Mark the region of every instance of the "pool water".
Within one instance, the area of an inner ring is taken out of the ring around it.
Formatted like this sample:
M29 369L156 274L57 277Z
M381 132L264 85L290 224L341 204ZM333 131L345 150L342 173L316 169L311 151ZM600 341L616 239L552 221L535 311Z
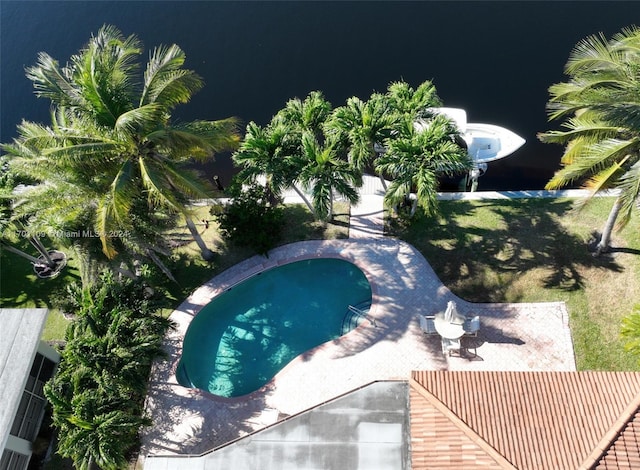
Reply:
M338 259L314 259L295 262L267 270L246 280L216 297L200 311L192 321L185 335L182 357L176 374L180 385L202 389L219 396L234 397L251 393L264 385L295 357L323 343L337 338L356 326L363 317L357 313L361 310L366 312L371 303L371 287L361 270L351 263Z

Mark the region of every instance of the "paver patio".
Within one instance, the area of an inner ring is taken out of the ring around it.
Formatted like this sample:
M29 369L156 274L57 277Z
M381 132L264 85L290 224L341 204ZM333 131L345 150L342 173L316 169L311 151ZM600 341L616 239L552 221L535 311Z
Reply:
M275 419L300 412L346 392L380 379L408 379L412 370L536 370L575 371L575 361L565 305L561 302L526 304L472 304L458 298L443 286L423 256L411 246L399 240L376 237L341 240L299 242L272 250L268 258L254 257L224 272L194 292L170 317L179 325L164 341L170 359L155 364L152 373L146 408L155 423L143 433L143 455L199 454L266 426ZM300 356L290 363L263 389L243 397L227 399L177 385L175 372L181 352L183 336L193 316L218 293L247 277L268 268L296 260L314 257L337 257L351 261L362 269L372 286L373 302L370 313L376 325L365 324L336 341L327 343ZM419 327L416 315L430 315L445 309L448 300L455 300L461 313L481 315L481 328L477 341L477 359L443 356L438 337L424 336Z

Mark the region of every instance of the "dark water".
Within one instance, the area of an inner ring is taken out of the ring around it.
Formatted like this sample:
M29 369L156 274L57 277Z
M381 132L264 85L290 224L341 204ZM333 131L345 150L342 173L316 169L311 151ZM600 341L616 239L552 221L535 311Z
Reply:
M304 97L311 90L320 89L336 107L353 94L365 99L375 90L383 92L390 81L404 79L415 86L426 79L433 80L446 106L466 108L469 121L491 123L505 126L527 139L525 146L508 158L491 164L480 182L480 189L541 189L557 167L562 148L538 143L536 133L550 129L544 109L549 85L563 80L563 67L573 46L583 38L598 31L610 36L626 26L640 23L640 2L532 2L483 1L365 2L178 2L174 1L46 2L0 0L1 116L0 141L9 141L15 134L15 126L22 118L43 122L48 121L48 102L34 98L30 82L24 76L24 67L34 64L38 51L45 51L63 63L104 23L114 24L126 34L136 33L148 49L158 44L177 43L188 53L187 66L197 71L206 81L206 87L189 104L177 109L176 117L184 120L221 118L234 115L246 122L253 120L263 125L292 96ZM221 155L210 172L228 179L233 170L228 155Z

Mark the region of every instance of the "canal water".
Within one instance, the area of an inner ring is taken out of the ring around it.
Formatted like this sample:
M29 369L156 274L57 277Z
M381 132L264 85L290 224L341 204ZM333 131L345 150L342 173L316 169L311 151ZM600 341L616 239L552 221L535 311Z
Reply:
M504 190L541 189L557 168L562 148L537 142L536 133L558 127L558 123L548 124L545 111L549 85L564 80L563 67L574 45L588 35L603 32L607 37L640 20L640 2L554 1L374 1L343 2L335 1L107 1L0 1L0 141L6 142L15 136L15 128L22 118L40 122L48 121L48 102L34 98L31 83L24 77L24 67L35 64L38 51L45 51L63 63L104 23L114 24L126 34L136 34L148 49L159 44L177 43L188 54L187 66L200 74L207 84L190 103L179 108L174 116L180 120L217 119L234 115L246 123L252 120L264 125L292 96L304 97L310 90L322 90L335 107L354 95L366 99L374 91L384 91L389 82L402 79L414 85L430 78L446 106L466 108L469 122L483 122L504 126L525 138L527 143L510 157L490 164L487 172L480 180L479 189ZM210 176L220 174L224 183L234 171L228 155L219 155L216 163L206 169Z

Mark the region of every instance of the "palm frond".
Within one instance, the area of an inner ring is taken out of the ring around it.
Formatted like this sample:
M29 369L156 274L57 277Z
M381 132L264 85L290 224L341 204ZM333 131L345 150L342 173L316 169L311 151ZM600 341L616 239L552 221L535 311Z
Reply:
M590 117L583 114L579 116L568 119L562 126L569 130L563 131L548 131L537 135L542 142L549 143L565 143L583 136L592 140L599 140L616 136L621 130L620 126L612 125L610 121L603 120Z
M181 205L173 194L172 189L168 181L163 177L162 172L155 168L153 164L140 157L137 161L143 184L147 192L148 200L154 204L159 204L167 207L172 210L181 211Z
M195 171L191 171L183 169L179 169L170 164L165 163L162 167L166 177L177 192L189 198L204 198L211 197L211 193L207 189L205 185L201 182L202 180Z
M186 56L180 47L174 44L170 46L159 46L152 51L144 76L144 83L140 101L140 106L151 103L158 103L169 111L178 104L185 103L189 101L193 95L203 87L203 81L196 73L190 70L182 69Z
M423 169L422 171L418 172L415 177L416 195L419 206L429 215L437 213L438 202L437 201L437 192L438 184L436 172Z
M65 75L59 66L59 63L49 55L41 51L38 55L36 65L31 67L26 68L26 77L33 82L36 96L50 99L55 104L59 106L76 106L82 103L82 96L80 92L67 75Z
M132 206L132 200L135 196L135 192L133 189L132 184L135 177L133 164L128 159L120 168L111 185L110 191L111 195L110 200L112 207L111 212L117 224L121 226L128 225L125 221L128 219L129 213Z
M164 114L163 108L153 103L132 109L121 114L117 117L114 128L120 137L127 140L136 135L144 135L150 132L157 127L159 122L162 122Z
M196 120L173 127L174 130L191 134L201 140L202 152L197 152L197 148L192 151L194 157L198 157L198 155L208 156L213 153L234 150L237 148L240 142L240 136L238 132L238 118L231 117L225 119L213 121Z
M99 235L102 246L102 250L105 256L109 259L113 259L117 254L112 238L107 235L117 228L114 222L115 218L113 205L110 199L110 195L106 195L98 201L96 212L96 228Z
M154 143L165 155L171 155L172 161L182 161L192 158L203 160L211 158L217 152L237 148L240 138L236 131L237 121L233 118L216 121L195 121L172 127L165 127L152 132L146 136L147 140Z
M609 43L603 34L599 34L590 36L580 41L575 47L570 56L565 68L566 73L570 75L575 75L589 71L601 69L605 69L618 66L622 59L621 55L609 47Z
M624 173L623 167L624 163L624 159L622 162L617 162L593 175L584 185L585 188L591 191L591 194L595 194L602 190L614 188L619 179Z

